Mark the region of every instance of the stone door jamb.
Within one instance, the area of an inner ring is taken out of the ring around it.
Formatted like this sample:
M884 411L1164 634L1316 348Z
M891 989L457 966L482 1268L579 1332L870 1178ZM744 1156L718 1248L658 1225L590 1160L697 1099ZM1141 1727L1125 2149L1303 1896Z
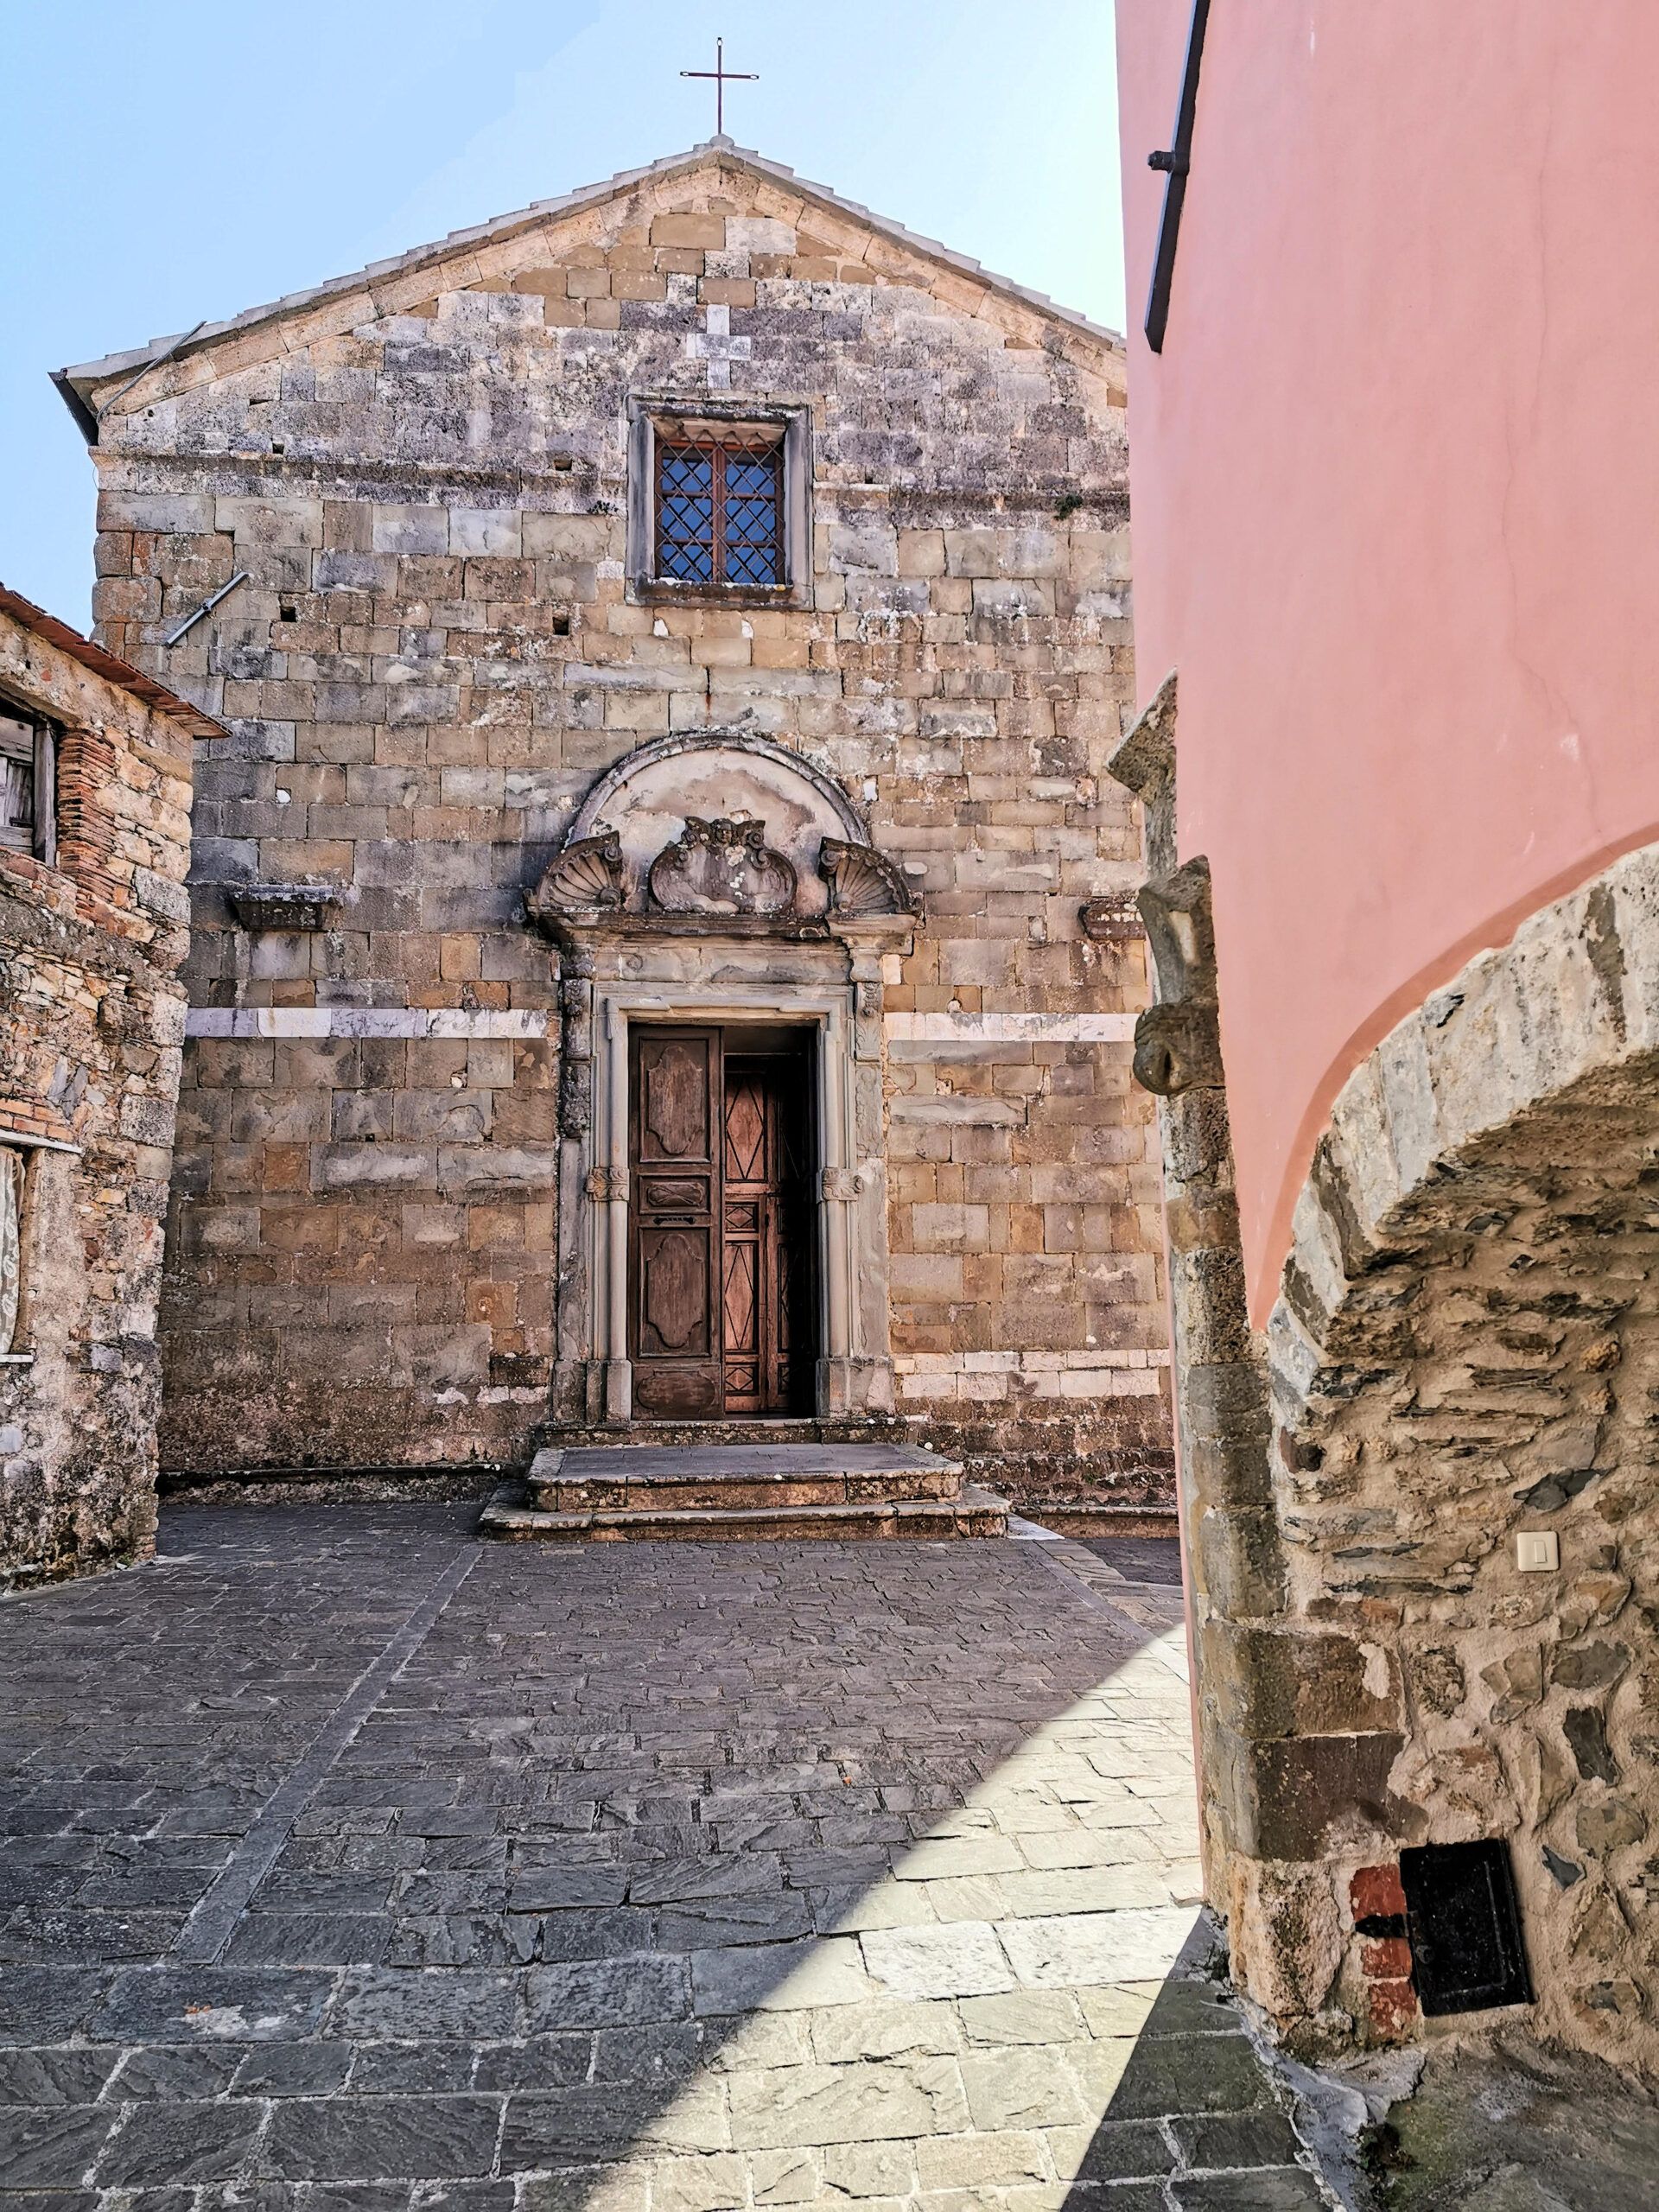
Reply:
M868 1108L860 1116L859 1084L873 1084L880 1128L880 1021L876 1019L874 1066L868 1066L858 1001L869 985L814 983L749 990L725 987L709 995L654 983L595 981L594 1100L582 1186L586 1198L590 1361L603 1380L601 1416L608 1426L632 1419L632 1364L627 1357L629 1036L631 1024L776 1023L814 1027L817 1033L817 1344L814 1406L819 1416L884 1412L893 1404L893 1370L886 1324L887 1268L885 1162L879 1155L859 1158L858 1130L870 1126Z

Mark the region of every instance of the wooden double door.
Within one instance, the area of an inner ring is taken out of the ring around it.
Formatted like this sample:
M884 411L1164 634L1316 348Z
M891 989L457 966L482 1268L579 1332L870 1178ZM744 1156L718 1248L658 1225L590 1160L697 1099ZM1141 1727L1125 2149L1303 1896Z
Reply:
M810 1413L815 1366L813 1033L760 1025L740 1028L636 1027L631 1043L629 1341L634 1412L646 1418L712 1418Z

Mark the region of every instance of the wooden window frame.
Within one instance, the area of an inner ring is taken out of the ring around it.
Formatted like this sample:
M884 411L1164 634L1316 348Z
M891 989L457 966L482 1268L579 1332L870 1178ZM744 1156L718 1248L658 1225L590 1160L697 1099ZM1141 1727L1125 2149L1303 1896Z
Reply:
M41 1158L57 1154L78 1160L83 1155L79 1146L0 1126L0 1152L16 1154L22 1160L21 1188L17 1193L19 1258L18 1302L10 1337L0 1349L0 1369L31 1367L36 1357L34 1301L35 1293L37 1216L41 1204L39 1185Z
M0 694L0 716L33 733L28 756L30 776L31 824L10 828L0 823L0 848L23 851L47 867L55 867L57 839L56 771L57 733L50 722ZM9 758L22 760L26 756L12 750L10 744L0 739Z
M625 593L630 604L692 603L764 607L807 607L812 604L810 406L802 404L741 407L706 401L658 400L637 395L629 401L627 540ZM740 432L781 447L782 476L779 512L781 581L768 584L721 580L684 580L659 575L658 549L661 444L734 443Z

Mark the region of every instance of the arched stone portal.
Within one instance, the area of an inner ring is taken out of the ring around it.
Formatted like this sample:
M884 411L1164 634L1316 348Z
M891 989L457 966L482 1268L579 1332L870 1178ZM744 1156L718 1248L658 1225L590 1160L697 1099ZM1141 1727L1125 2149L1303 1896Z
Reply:
M1479 957L1392 1031L1348 1079L1317 1146L1267 1332L1249 1327L1221 1050L1207 862L1175 863L1175 678L1170 677L1115 757L1112 772L1146 804L1152 879L1140 896L1156 962L1158 1001L1137 1026L1136 1076L1160 1096L1207 1887L1229 1923L1235 1974L1292 2043L1316 2050L1417 2033L1421 1977L1401 1882L1402 1849L1497 1839L1509 1851L1540 2029L1659 2069L1659 847L1636 851ZM1558 1567L1522 1572L1520 1535L1554 1537Z
M1234 1662L1224 1701L1258 1734L1243 1812L1261 1814L1267 1772L1299 1777L1298 1842L1324 1860L1325 1895L1310 1897L1300 1869L1235 1872L1242 1957L1272 1954L1271 1986L1314 2016L1332 1998L1374 2033L1396 2032L1411 2012L1388 1946L1350 1933L1377 1885L1361 1871L1410 1844L1509 1839L1541 2024L1580 2041L1659 2062L1659 1865L1652 1830L1659 1817L1659 848L1647 848L1527 921L1507 948L1482 955L1391 1033L1346 1083L1317 1147L1267 1335L1274 1496L1285 1568L1283 1615L1216 1635ZM1521 1572L1516 1539L1530 1531L1555 1536L1559 1569ZM1288 1978L1272 1923L1286 1896L1306 1932ZM1269 1713L1306 1716L1294 1731L1267 1729ZM1314 1686L1342 1681L1324 1720Z
M873 846L860 813L837 785L796 752L744 732L713 730L659 740L638 748L594 784L529 903L531 913L560 947L562 1012L560 1222L554 1411L563 1421L626 1422L639 1412L629 1325L631 1213L643 1196L630 1188L630 1039L646 1026L772 1026L814 1033L814 1412L840 1417L892 1411L895 1395L889 1341L882 1054L884 964L910 951L919 906L900 865Z

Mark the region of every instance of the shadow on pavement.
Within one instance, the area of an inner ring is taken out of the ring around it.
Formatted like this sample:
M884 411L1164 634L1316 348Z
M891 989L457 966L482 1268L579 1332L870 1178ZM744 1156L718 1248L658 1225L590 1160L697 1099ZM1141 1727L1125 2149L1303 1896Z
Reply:
M1014 1543L489 1548L304 1802L215 1962L181 1961L180 1930L276 1791L469 1540L467 1507L390 1503L167 1510L156 1564L0 1606L0 2164L10 2187L47 2190L259 2183L273 2205L315 2183L377 2210L466 2183L533 2179L537 2212L600 2202L624 2212L671 2172L676 2200L709 2207L862 2195L941 2206L975 2189L1059 2205L1078 2160L1128 2157L1133 2141L1251 2143L1273 2151L1271 2098L1245 2087L1249 2050L1186 1964L1163 1980L1192 1923L1196 1837L1175 1594L1103 1595ZM1147 2204L1304 2202L1235 2196L1146 2196Z
M1225 1948L1221 1929L1207 1910L1201 1916L1154 2001L1121 2079L1065 2201L1068 2212L1160 2212L1170 2204L1211 2212L1282 2212L1325 2206L1329 2201L1299 2159L1300 2146L1271 2077L1258 2060L1224 1988Z

